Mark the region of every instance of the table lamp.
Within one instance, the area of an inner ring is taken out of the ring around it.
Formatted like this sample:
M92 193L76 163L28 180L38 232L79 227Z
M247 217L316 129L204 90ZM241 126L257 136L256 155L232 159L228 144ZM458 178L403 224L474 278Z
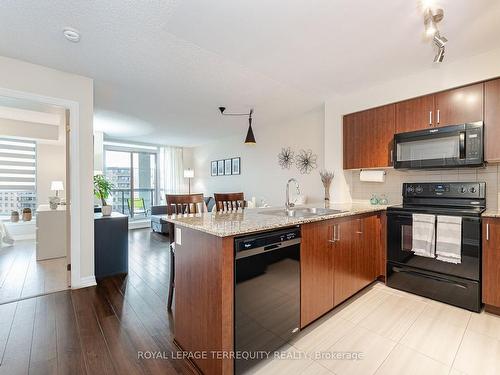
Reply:
M59 190L60 191L64 191L63 181L52 181L51 184L51 191L55 191L56 193L56 197L58 197Z

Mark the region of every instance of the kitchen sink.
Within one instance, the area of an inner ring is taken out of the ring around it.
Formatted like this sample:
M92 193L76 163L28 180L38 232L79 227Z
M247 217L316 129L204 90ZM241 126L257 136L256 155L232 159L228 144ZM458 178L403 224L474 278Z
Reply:
M277 210L266 210L259 212L259 214L288 217L310 217L328 215L338 214L346 211L339 210L326 208L320 208L313 207L309 208L296 208L288 210L283 209Z

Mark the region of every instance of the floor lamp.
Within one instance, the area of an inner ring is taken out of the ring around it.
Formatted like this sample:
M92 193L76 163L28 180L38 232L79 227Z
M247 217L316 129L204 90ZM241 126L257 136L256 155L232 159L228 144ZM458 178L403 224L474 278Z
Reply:
M187 169L185 170L184 171L184 178L187 178L188 180L188 193L191 194L190 183L191 185L191 179L194 178L194 170L192 169Z

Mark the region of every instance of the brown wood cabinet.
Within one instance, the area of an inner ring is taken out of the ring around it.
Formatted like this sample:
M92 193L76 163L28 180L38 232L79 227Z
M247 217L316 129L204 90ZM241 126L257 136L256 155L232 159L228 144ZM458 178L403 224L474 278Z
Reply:
M442 92L435 94L435 112L434 125L439 127L443 126L460 124L479 121L483 121L483 83L480 83Z
M485 82L484 111L485 135L485 160L491 162L496 161L500 161L500 83L500 79Z
M426 129L430 127L439 127L481 121L485 119L486 133L486 161L500 161L500 146L493 140L500 136L500 122L499 118L500 96L500 80L496 80L485 83L480 83L423 96L376 108L345 115L343 121L343 141L344 169L355 169L388 167L392 165L392 142L394 134L399 133Z
M355 273L355 262L353 252L355 251L353 239L354 240L353 232L355 219L350 217L344 219L340 219L335 222L333 228L333 244L332 248L333 252L333 284L334 288L333 297L335 306L339 304L351 296L356 293L356 286L358 277Z
M331 231L333 227L333 220L328 220L302 225L301 232L301 327L305 326L333 308L333 252L329 240L333 238Z
M487 310L491 310L496 313L500 313L500 218L487 218L483 220L483 249L482 272L482 298Z
M380 235L380 214L367 214L306 224L302 225L301 264L301 327L304 327L347 299L372 282L379 276L379 269L377 265L381 262L378 258L381 253L379 246L381 246Z
M426 95L418 98L407 100L402 102L396 103L396 126L395 124L396 133L401 133L425 129L433 126L434 100L434 95Z
M343 127L344 169L374 168L381 167L387 167L392 165L391 153L393 136L395 131L395 104L388 105L344 116Z

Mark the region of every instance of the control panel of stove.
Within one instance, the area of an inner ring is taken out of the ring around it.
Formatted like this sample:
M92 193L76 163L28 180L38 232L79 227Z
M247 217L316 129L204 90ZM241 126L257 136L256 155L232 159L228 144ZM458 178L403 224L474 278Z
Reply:
M485 182L449 182L445 183L403 183L403 197L410 197L435 198L439 197L454 198L467 198L471 199L478 198L485 198Z

